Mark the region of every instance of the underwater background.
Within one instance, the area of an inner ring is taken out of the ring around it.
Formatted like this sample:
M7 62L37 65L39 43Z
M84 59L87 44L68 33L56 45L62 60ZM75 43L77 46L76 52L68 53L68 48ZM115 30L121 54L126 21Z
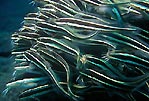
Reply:
M8 95L2 94L3 91L5 91L5 86L7 82L13 81L12 76L14 72L13 67L14 57L11 56L11 51L14 45L11 39L11 35L15 32L16 32L22 27L24 23L22 22L27 14L32 12L32 13L37 11L36 6L38 6L30 2L33 0L1 0L0 3L0 101L16 101L17 97L18 97L17 93L19 89L14 89L9 91ZM128 17L127 15L123 18L125 18L124 23L126 20L126 22L138 27L139 27L145 30L149 30L149 19L148 17L142 18L142 16L135 16L130 14ZM108 100L112 99L121 101L125 101L126 100L119 96L116 96L115 93L116 91L111 90L112 94L103 91L104 93L100 93L100 98L98 95L96 91L94 93L94 89L98 89L102 91L102 89L98 88L93 88L91 92L90 96L86 95L85 94L86 100L99 99ZM97 46L90 46L78 45L78 43L75 43L82 51L81 57L86 56L82 54L87 54L89 53L99 55L101 58L104 53L105 55L107 51L107 50L105 46L99 46L97 50ZM85 11L90 13L92 10L92 8L90 8L90 5L85 8L86 7L82 5L85 4L89 4L84 2L76 5L79 5L80 9ZM55 93L50 94L50 96L45 95L39 99L45 101L42 99L47 98L52 99L52 100L56 99L57 95L58 95L57 92ZM148 88L146 92L147 97L141 96L144 94L140 95L134 94L135 98L144 100L144 101L148 99L149 93ZM141 75L138 72L133 74L133 70L128 70L126 67L126 76L128 76L132 77L135 75ZM147 40L140 41L148 48L149 44L148 43L148 35L145 35L145 39L147 36ZM75 65L71 61L72 59L73 60L70 55L70 60L69 62L69 55L67 56L63 55L64 59L68 59L68 63L70 62L71 65ZM84 63L83 59L85 59L80 57L80 63L79 65L85 64L86 60ZM141 53L137 53L140 55L147 60L148 60L148 54L146 57ZM78 79L78 81L82 87L84 87L84 85L81 80L80 82ZM68 101L67 97L59 96L60 99L67 99ZM38 99L30 99L30 100L31 101L38 101ZM44 27L40 22L38 25ZM81 76L77 77L77 73L74 78L78 78L77 79ZM106 72L104 71L99 71L104 74ZM109 36L106 34L109 40L111 36ZM78 15L76 18L83 17ZM106 37L101 35L102 39ZM30 53L34 52L34 50L31 50ZM83 94L79 92L79 94L84 96ZM114 24L111 24L112 27L115 24L113 21ZM116 28L119 24L116 23ZM105 40L103 40L107 42L106 45L109 41ZM89 82L89 87L92 83ZM117 37L119 37L114 34L112 35L115 35L117 39ZM107 75L112 77L111 74ZM88 81L88 77L87 79L85 78L86 81ZM46 43L46 41L42 40L42 41ZM58 1L56 0L50 0L53 1ZM29 100L23 100L24 101L29 101ZM63 18L63 13L62 15L60 14ZM58 36L58 40L59 38L61 36ZM92 65L88 65L90 66L94 65L93 63ZM145 64L147 68L149 67ZM84 67L82 68L86 68L88 66ZM37 1L41 1L39 0L34 0ZM90 59L92 60L94 61L94 59ZM72 47L69 43L68 46L70 45ZM127 68L127 65L123 65L126 66ZM60 75L61 77L61 74L57 74ZM39 6L43 7L40 5L39 5ZM88 17L84 18L81 19L87 18ZM113 45L112 41L110 44L112 43ZM62 52L58 53L61 54L61 53ZM149 71L145 72L148 73L148 72ZM82 75L84 75L83 72ZM115 78L114 75L113 78ZM63 0L66 1L68 0ZM76 1L78 0L73 0ZM95 1L97 0L92 0ZM84 9L88 8L85 10ZM111 20L106 20L109 21ZM87 34L83 35L84 36ZM31 75L30 73L29 76ZM57 78L60 79L62 78ZM109 97L106 96L111 96Z
M6 82L8 82L10 80L12 68L12 62L15 59L10 56L12 47L13 46L11 38L12 33L17 30L22 26L21 22L23 21L24 17L27 13L35 11L34 10L34 6L30 4L31 0L1 0L0 3L0 94L4 89ZM5 98L2 98L1 94L0 95L0 101L11 101L7 96L6 100Z
M17 30L22 26L21 22L23 21L25 15L30 12L33 11L34 7L28 3L32 2L30 1L32 0L1 0L0 7L0 22L1 20L0 27L0 39L1 37L0 44L0 56L4 56L5 57L9 56L11 49L12 49L11 38L12 33Z

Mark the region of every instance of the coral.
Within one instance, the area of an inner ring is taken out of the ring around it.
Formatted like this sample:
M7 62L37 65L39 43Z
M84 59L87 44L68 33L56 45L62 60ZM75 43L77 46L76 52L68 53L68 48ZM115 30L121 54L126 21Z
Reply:
M24 25L20 30L12 35L12 39L14 40L14 48L12 53L15 57L15 70L14 75L15 79L6 85L6 91L10 91L12 89L17 87L21 89L19 97L22 99L42 99L42 97L48 97L53 100L58 99L58 97L53 97L54 96L59 96L59 98L63 98L73 100L86 100L90 96L94 97L97 95L101 98L107 98L104 96L116 96L128 100L133 100L137 99L137 95L144 96L147 100L149 97L149 89L148 85L149 75L149 50L148 46L149 36L148 38L149 30L136 25L135 21L143 19L148 21L149 17L149 8L147 7L149 4L147 0L76 0L35 0L32 3L38 6L38 11L35 13L29 13L24 19Z

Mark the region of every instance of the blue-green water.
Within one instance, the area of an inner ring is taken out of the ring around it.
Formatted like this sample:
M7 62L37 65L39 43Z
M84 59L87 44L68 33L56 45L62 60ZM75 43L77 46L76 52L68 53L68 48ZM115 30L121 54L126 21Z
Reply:
M33 12L34 8L34 6L30 4L31 0L0 0L0 95L1 95L2 90L4 90L5 83L8 81L10 76L11 76L11 72L13 59L10 52L13 46L13 44L11 38L11 34L15 31L19 29L22 25L21 22L22 22L25 15L30 12ZM12 99L7 98L3 98L0 96L0 100L1 101L12 101Z
M30 0L1 0L0 7L0 21L1 19L0 27L0 31L4 32L2 31L12 32L16 30L21 27L21 24L20 23L22 22L23 18L27 13L32 11L34 7L35 6L28 4L32 1Z
M1 61L3 61L2 57L9 57L10 52L12 48L11 34L15 31L19 29L22 25L21 23L23 20L24 16L28 13L33 11L34 6L30 4L31 0L1 0L0 7L0 23L1 21L0 26L0 57ZM3 66L1 66L1 65L6 64L0 62L0 64L1 68L0 68L1 70ZM8 62L7 60L6 62Z

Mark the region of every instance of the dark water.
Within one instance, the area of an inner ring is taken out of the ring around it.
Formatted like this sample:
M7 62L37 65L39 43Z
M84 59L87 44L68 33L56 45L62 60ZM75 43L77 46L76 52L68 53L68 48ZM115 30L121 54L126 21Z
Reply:
M11 36L12 33L17 30L22 26L21 22L22 22L25 15L30 12L33 12L34 8L34 6L30 4L31 0L1 0L0 3L0 58L9 57L11 49L12 49L12 45ZM1 65L3 63L0 63L0 67ZM2 69L1 67L0 69Z
M5 83L10 79L11 74L10 74L11 69L13 69L12 65L13 59L11 56L11 52L10 52L12 48L13 44L11 40L11 34L15 31L19 29L22 25L21 22L22 22L25 15L30 12L34 12L33 11L35 7L34 6L30 4L31 0L0 0L0 95L1 95L2 90L4 90ZM3 98L0 96L0 100L1 101L14 101L8 98Z

